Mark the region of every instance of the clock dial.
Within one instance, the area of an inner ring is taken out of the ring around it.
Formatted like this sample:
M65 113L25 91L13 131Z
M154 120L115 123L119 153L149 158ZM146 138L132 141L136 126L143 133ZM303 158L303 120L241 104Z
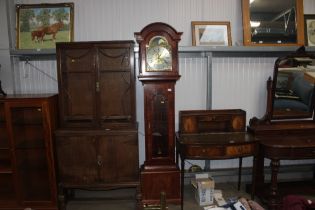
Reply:
M146 57L147 65L147 71L171 71L172 67L172 63L171 48L167 41L164 37L158 36L152 38L147 49Z

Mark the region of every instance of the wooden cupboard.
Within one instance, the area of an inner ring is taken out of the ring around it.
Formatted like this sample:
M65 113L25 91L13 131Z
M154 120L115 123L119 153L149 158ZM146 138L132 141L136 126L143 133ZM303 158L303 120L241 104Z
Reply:
M59 198L61 209L65 209L69 193L74 189L108 189L126 187L137 187L139 183L139 169L138 136L135 108L135 80L134 57L134 41L100 41L98 42L72 42L56 44L58 69L59 101L60 114L59 112L60 126L56 132L56 155L58 170Z
M30 208L36 210L42 209L57 210L57 192L55 171L53 153L53 131L56 126L56 122L55 118L56 112L56 95L8 95L0 98L0 209L21 209Z

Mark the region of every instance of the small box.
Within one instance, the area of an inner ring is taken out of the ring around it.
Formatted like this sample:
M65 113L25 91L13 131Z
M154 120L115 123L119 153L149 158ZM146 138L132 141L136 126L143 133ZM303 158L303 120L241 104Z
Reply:
M214 197L213 196L214 192L214 188L215 184L213 178L209 177L209 175L204 173L205 174L196 174L194 180L192 180L192 185L194 186L195 190L195 196L196 200L200 206L210 205L213 204Z

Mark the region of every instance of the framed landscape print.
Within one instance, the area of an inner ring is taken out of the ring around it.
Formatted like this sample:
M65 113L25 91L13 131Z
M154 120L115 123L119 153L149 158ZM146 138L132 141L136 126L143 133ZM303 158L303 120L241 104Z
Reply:
M305 29L304 27L305 33L305 45L308 46L315 46L315 15L304 15Z
M57 4L20 4L16 5L16 49L44 49L55 48L55 42L66 42L73 41L73 17L74 3L59 3Z
M192 45L195 46L231 46L231 35L230 22L220 22L198 21L194 21L191 23L192 27Z

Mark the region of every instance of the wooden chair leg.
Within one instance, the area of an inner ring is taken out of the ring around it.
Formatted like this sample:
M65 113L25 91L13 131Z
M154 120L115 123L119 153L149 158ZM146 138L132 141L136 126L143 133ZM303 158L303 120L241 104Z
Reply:
M238 191L240 191L241 183L242 169L242 157L240 157L239 160L239 166L238 181Z

